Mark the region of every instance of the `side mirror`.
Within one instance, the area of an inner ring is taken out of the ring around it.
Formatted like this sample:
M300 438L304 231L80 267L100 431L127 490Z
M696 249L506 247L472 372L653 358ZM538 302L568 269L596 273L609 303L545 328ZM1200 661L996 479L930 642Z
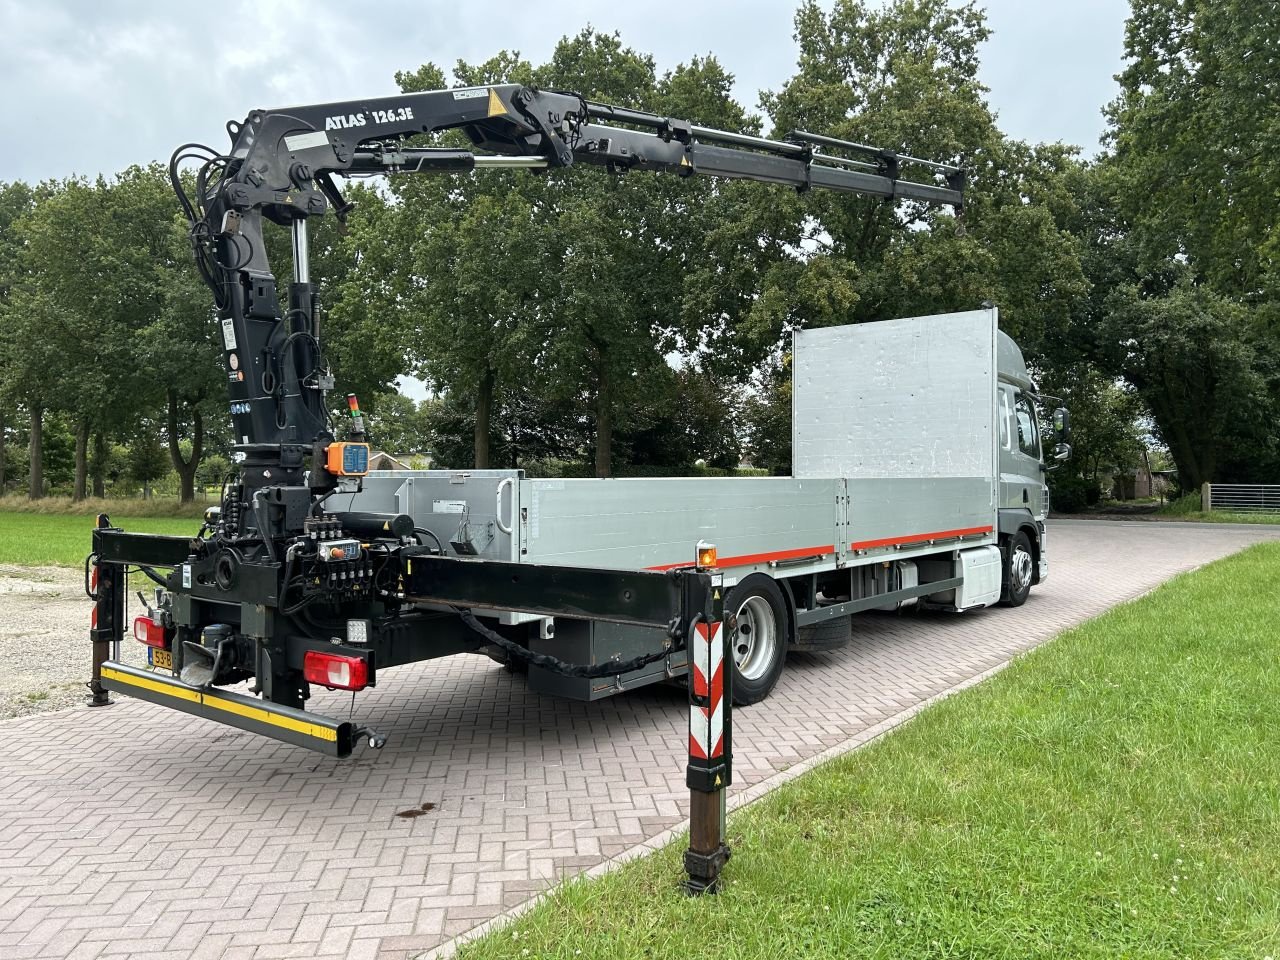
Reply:
M1057 407L1053 414L1053 425L1055 433L1058 439L1064 443L1069 440L1070 434L1070 421L1069 412L1066 407Z
M1063 442L1058 442L1053 449L1052 456L1055 461L1064 461L1070 457L1072 452L1071 446L1067 443Z

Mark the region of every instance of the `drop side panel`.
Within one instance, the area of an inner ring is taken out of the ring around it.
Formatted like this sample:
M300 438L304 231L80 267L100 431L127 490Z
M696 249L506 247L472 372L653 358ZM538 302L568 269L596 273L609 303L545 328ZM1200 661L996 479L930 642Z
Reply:
M839 499L843 486L839 480L776 478L662 478L603 480L586 479L524 480L521 484L521 539L528 562L624 569L668 567L692 562L696 543L704 539L717 545L721 566L765 566L771 561L794 562L822 554L829 564L841 531Z

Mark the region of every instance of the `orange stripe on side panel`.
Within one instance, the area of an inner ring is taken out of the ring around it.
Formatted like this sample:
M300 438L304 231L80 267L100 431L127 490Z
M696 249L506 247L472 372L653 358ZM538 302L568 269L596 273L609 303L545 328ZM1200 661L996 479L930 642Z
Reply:
M794 559L835 553L835 544L828 544L804 548L719 558L716 568L761 564L773 561ZM644 568L650 570L661 571L694 565L692 559L682 562Z
M988 526L965 528L886 538L855 542L850 544L851 549L862 550L879 547L899 545L954 538L971 535L986 534L993 531L993 526Z

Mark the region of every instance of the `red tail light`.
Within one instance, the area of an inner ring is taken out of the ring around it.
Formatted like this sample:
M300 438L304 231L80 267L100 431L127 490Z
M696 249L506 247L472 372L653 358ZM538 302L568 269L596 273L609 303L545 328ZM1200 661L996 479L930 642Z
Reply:
M133 628L133 633L136 640L150 647L167 649L170 645L168 632L163 625L146 616L140 616L134 619Z
M304 676L310 682L333 688L348 690L361 690L368 684L368 665L366 660L361 657L327 653L320 651L308 651L304 657Z

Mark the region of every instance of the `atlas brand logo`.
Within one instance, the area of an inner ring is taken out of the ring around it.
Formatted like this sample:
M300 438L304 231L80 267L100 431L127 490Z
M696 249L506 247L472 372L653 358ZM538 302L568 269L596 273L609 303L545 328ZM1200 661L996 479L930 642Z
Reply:
M353 113L355 114L342 115L327 117L325 121L325 130L353 128L365 126L367 122L365 113Z
M377 124L385 124L400 123L415 120L412 106L395 107L385 110L373 109L357 113L327 117L325 123L325 130L354 128L366 126L370 122Z

